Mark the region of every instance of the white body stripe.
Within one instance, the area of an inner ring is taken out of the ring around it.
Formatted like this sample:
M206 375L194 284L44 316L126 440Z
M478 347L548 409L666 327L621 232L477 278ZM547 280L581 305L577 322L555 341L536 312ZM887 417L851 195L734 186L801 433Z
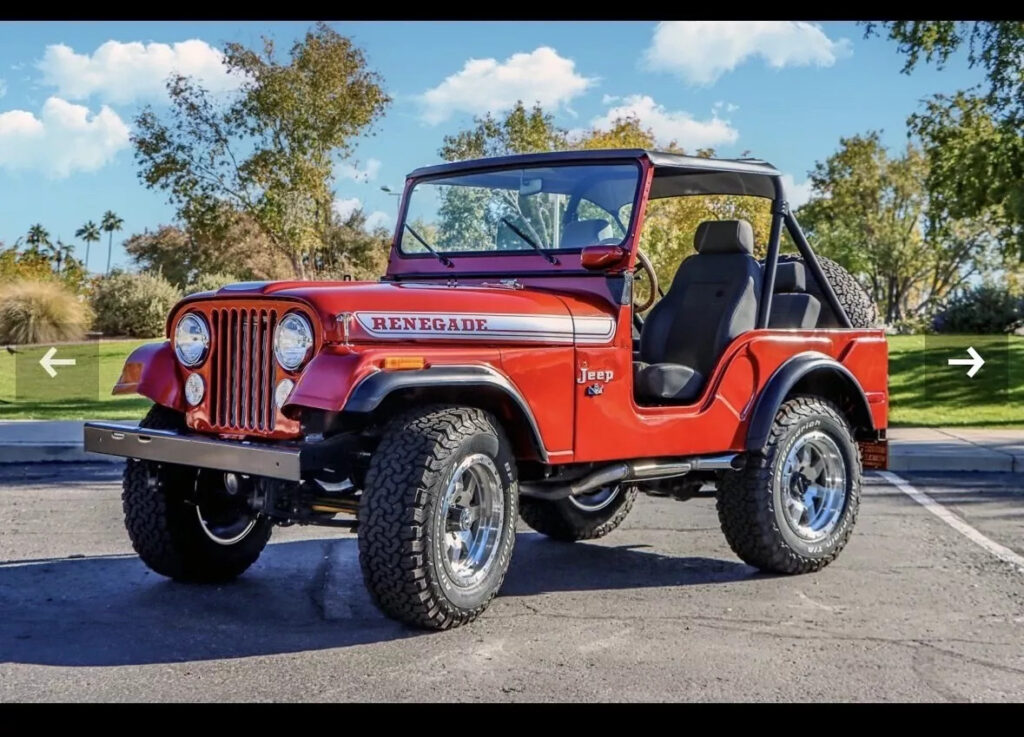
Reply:
M615 319L603 316L574 317L569 315L523 314L509 313L481 313L379 312L355 312L356 321L367 334L377 339L424 339L487 340L507 342L538 342L568 344L602 344L611 341L615 331Z

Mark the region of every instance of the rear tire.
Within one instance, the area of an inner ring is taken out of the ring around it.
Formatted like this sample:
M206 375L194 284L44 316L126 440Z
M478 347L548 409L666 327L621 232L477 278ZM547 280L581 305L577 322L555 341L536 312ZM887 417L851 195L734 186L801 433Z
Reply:
M222 527L215 527L210 512L202 513L195 500L201 476L200 470L190 467L129 459L124 470L122 500L126 528L134 549L149 568L160 574L182 582L224 582L237 577L256 561L269 540L273 522L262 516L247 517L243 499L239 500L237 525L231 519ZM183 414L155 404L139 425L144 428L183 431L185 427ZM222 531L218 542L212 538L216 531ZM232 517L233 504L226 509Z
M503 583L514 545L518 503L515 463L509 442L494 417L481 409L443 405L417 408L392 419L371 459L360 504L358 538L360 563L366 585L375 604L388 616L414 626L432 629L446 629L471 622L485 610Z
M615 495L609 499L602 498L600 494L608 494L608 490L601 490L592 495L586 495L578 499L567 498L556 500L539 499L523 496L520 501L520 516L534 530L552 539L567 542L601 538L616 529L625 519L632 508L637 495L637 487L630 485L619 485L611 492Z
M763 454L751 456L744 470L722 473L717 492L717 509L722 529L731 548L746 563L768 572L794 574L816 571L833 561L846 545L855 524L859 506L861 475L859 450L846 419L832 403L816 397L799 396L787 400L778 410Z

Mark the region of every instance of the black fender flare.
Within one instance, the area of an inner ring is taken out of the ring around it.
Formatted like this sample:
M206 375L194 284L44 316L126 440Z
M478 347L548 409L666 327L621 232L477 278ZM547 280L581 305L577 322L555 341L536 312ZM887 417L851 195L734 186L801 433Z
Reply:
M491 367L479 365L443 365L414 370L378 371L366 377L356 385L343 408L344 412L367 414L374 411L394 392L409 389L425 389L447 387L467 388L472 387L485 387L499 392L512 402L526 420L539 456L546 463L549 459L537 422L529 405L524 397L508 378Z
M859 382L847 367L825 354L814 352L808 352L793 356L776 369L757 399L747 431L746 447L748 451L760 451L765 447L776 413L793 389L803 380L813 378L826 378L845 390L846 394L852 398L854 416L853 421L855 431L860 428L871 430L875 429L867 398Z

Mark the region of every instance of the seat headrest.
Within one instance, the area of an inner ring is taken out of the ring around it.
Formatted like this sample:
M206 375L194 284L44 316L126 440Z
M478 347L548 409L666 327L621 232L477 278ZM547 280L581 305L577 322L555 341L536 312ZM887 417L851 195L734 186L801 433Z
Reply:
M739 253L752 255L754 242L752 228L748 221L740 219L735 220L707 221L701 223L695 232L694 247L699 254L724 254Z
M597 245L602 238L607 238L612 235L610 222L603 219L587 219L566 223L562 234L560 248L580 247L592 245Z
M806 270L804 264L792 261L778 263L776 272L774 292L799 293L805 292L807 287L806 274Z

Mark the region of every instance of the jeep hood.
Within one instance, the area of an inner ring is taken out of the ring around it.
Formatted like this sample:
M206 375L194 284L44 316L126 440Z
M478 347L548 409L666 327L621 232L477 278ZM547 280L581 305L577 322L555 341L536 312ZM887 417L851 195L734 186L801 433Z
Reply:
M298 300L311 306L320 316L325 329L337 336L347 318L350 338L355 341L487 341L501 343L601 344L610 342L615 332L615 318L605 307L577 296L526 288L515 289L499 286L453 286L431 283L350 282L260 282L231 284L217 291L191 295L183 303L211 300L281 299Z

